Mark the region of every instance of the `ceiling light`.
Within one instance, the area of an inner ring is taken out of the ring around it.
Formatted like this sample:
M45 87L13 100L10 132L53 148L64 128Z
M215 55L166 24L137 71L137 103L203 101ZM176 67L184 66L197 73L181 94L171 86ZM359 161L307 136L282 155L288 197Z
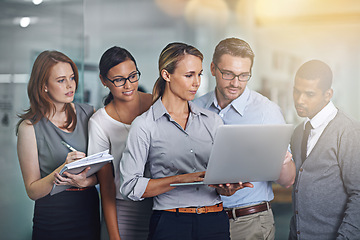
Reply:
M22 17L20 20L20 26L24 28L28 27L30 23L30 17Z
M44 1L42 0L32 0L32 1L34 5L38 5L42 3Z
M185 17L187 21L191 24L196 24L202 26L215 26L222 27L227 25L229 19L230 11L225 0L190 0L187 4L185 11Z

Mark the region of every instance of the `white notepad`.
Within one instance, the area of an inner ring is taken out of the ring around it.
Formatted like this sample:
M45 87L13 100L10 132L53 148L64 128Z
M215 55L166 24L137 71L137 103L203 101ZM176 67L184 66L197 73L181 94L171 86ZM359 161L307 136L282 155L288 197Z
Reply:
M87 173L87 176L90 176L98 171L106 164L112 161L113 157L110 153L109 155L109 150L105 150L105 151L100 152L81 159L67 164L63 167L59 173L62 176L65 171L74 174L78 174L82 172L85 168L90 167L90 169ZM50 191L50 195L54 195L55 194L63 191L71 187L72 186L66 185L56 185L54 184L51 193Z

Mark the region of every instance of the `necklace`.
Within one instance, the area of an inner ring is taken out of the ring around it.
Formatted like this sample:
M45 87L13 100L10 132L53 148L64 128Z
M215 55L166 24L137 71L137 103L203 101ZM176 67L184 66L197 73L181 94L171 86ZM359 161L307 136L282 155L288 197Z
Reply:
M115 111L120 121L123 125L127 131L128 133L129 131L129 127L124 122L121 118L119 113L118 113L116 105L114 99L112 102L114 106ZM138 92L139 102L139 115L141 112L141 98Z

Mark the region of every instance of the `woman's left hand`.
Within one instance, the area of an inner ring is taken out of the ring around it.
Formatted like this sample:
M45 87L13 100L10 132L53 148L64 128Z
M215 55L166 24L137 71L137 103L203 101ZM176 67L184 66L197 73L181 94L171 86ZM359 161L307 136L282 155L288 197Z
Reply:
M208 185L211 187L215 188L220 195L229 196L233 195L235 192L243 188L248 187L252 188L254 187L252 183L248 182L244 182L246 183L238 182L240 183L228 183L224 184Z
M74 187L81 188L88 187L89 185L89 178L88 180L86 176L87 172L91 169L88 166L85 170L78 174L73 174L66 172L63 173L64 176L62 176L58 173L55 173L55 179L54 184L59 185L69 185Z

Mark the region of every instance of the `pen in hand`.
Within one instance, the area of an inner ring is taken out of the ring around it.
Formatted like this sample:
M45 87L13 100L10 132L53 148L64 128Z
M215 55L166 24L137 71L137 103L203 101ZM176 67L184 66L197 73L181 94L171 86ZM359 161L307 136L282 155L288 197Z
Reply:
M63 141L60 142L69 149L74 152L77 151L76 149L71 146L67 143Z
M60 142L74 153L68 153L65 163L70 163L77 160L84 158L86 156L85 153L78 151L73 147L64 141L62 141Z

